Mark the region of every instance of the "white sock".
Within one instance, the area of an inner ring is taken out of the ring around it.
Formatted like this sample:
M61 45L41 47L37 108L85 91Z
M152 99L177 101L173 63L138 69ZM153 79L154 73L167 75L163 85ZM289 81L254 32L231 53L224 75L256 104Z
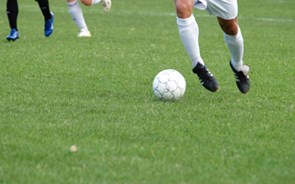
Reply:
M199 29L197 23L193 14L188 18L184 19L177 17L177 22L179 33L185 48L192 62L193 69L197 64L198 62L204 65L203 59L201 58L199 44L199 39L198 41L199 33Z
M233 35L230 35L224 34L224 39L226 43L227 47L228 47L231 55L231 62L234 67L237 71L241 71L243 67L243 61L244 45L243 38L239 27L237 35L231 36Z
M92 0L92 5L95 4L97 4L101 2L101 0Z
M82 30L80 29L88 30L88 28L85 21L82 10L78 2L78 0L76 0L72 2L68 2L67 4L69 13L71 14L72 18L79 29Z

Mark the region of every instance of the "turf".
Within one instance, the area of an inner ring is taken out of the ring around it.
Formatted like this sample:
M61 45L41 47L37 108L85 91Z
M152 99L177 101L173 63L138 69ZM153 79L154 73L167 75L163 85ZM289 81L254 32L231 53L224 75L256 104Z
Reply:
M82 39L75 37L78 31L70 17L64 1L51 1L51 8L55 15L55 27L54 34L48 38L43 37L43 19L35 1L19 2L20 11L19 18L20 41L8 43L5 38L9 30L3 6L1 11L0 32L0 183L102 183L152 183L167 184L224 183L233 184L240 183L291 184L295 182L295 109L294 80L295 72L294 57L295 4L294 0L275 0L239 1L239 22L245 42L245 54L244 61L251 66L251 91L246 95L241 94L236 88L233 74L228 63L230 57L223 41L223 36L215 18L205 12L195 11L200 29L200 42L202 55L207 65L219 81L221 88L217 93L210 93L203 88L191 71L191 64L179 38L172 1L163 1L113 0L113 9L109 14L105 14L100 7L83 7L87 22L92 34L91 38ZM156 99L152 91L152 80L159 71L172 67L180 72L186 77L187 87L185 96L178 102L163 102ZM77 145L77 152L70 152L70 145Z

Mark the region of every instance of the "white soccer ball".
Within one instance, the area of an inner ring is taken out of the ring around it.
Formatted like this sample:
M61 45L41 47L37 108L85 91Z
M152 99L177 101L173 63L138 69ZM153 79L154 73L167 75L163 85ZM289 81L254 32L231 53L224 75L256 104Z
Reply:
M156 97L160 99L161 100L167 101L172 100L178 100L184 95L186 87L186 83L185 79L181 73L173 69L167 69L158 73L155 77L153 81L153 91Z

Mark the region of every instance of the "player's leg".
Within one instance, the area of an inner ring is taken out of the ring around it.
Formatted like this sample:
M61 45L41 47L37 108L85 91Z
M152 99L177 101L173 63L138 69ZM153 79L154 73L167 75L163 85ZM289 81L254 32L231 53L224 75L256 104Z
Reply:
M242 93L246 93L249 91L250 87L250 83L248 74L250 69L248 65L244 65L243 61L244 47L244 43L241 31L239 27L237 22L237 18L229 20L226 20L219 17L218 20L220 26L224 32L224 39L227 46L230 52L231 57L230 64L231 68L235 74L237 86Z
M81 0L82 3L87 6L93 6L91 5L102 3L102 5L104 9L104 11L108 12L111 8L112 3L111 0Z
M177 16L177 23L180 36L186 50L192 62L193 72L197 74L202 85L207 89L213 92L217 91L218 87L218 83L217 82L211 73L204 64L203 60L200 53L199 42L199 29L193 13L194 4L194 0L174 0Z
M18 8L18 4L17 0L7 0L6 9L8 19L10 26L10 30L11 28L9 35L6 37L8 41L14 41L20 38L19 37L17 26Z
M236 18L230 20L226 20L222 18L218 17L218 21L220 26L224 33L224 39L226 44L229 49L231 56L231 60L232 64L237 70L241 70L243 66L243 65L244 44L242 34L238 25L237 20Z
M50 11L49 3L48 0L35 0L37 1L41 11L44 17L45 24L44 27L44 34L47 38L48 37L53 33L54 16L53 12Z
M78 37L91 37L91 35L90 31L89 31L83 15L83 12L79 4L78 0L67 0L67 2L68 10L72 18L79 29L81 31L78 33Z
M230 65L235 75L238 88L243 93L247 93L250 88L250 83L248 74L249 72L249 66L244 65L243 61L244 47L244 42L241 31L239 27L237 19L238 9L237 4L237 0L228 0L224 1L214 0L209 0L209 11L217 16L218 22L220 26L224 33L224 39L227 46L230 52L231 58Z

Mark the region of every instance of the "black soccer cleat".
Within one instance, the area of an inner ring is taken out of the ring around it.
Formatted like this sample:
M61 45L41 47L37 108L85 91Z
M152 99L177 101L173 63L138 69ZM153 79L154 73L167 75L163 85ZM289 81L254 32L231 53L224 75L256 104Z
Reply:
M234 73L236 80L236 84L241 93L246 94L250 89L250 82L248 72L249 74L250 68L250 67L246 65L243 65L243 67L242 71L237 71L233 66L230 60L230 65L232 70Z
M212 73L209 71L207 67L199 63L193 68L193 73L197 74L200 82L206 89L212 92L216 92L219 88L218 82L217 81L214 77Z

